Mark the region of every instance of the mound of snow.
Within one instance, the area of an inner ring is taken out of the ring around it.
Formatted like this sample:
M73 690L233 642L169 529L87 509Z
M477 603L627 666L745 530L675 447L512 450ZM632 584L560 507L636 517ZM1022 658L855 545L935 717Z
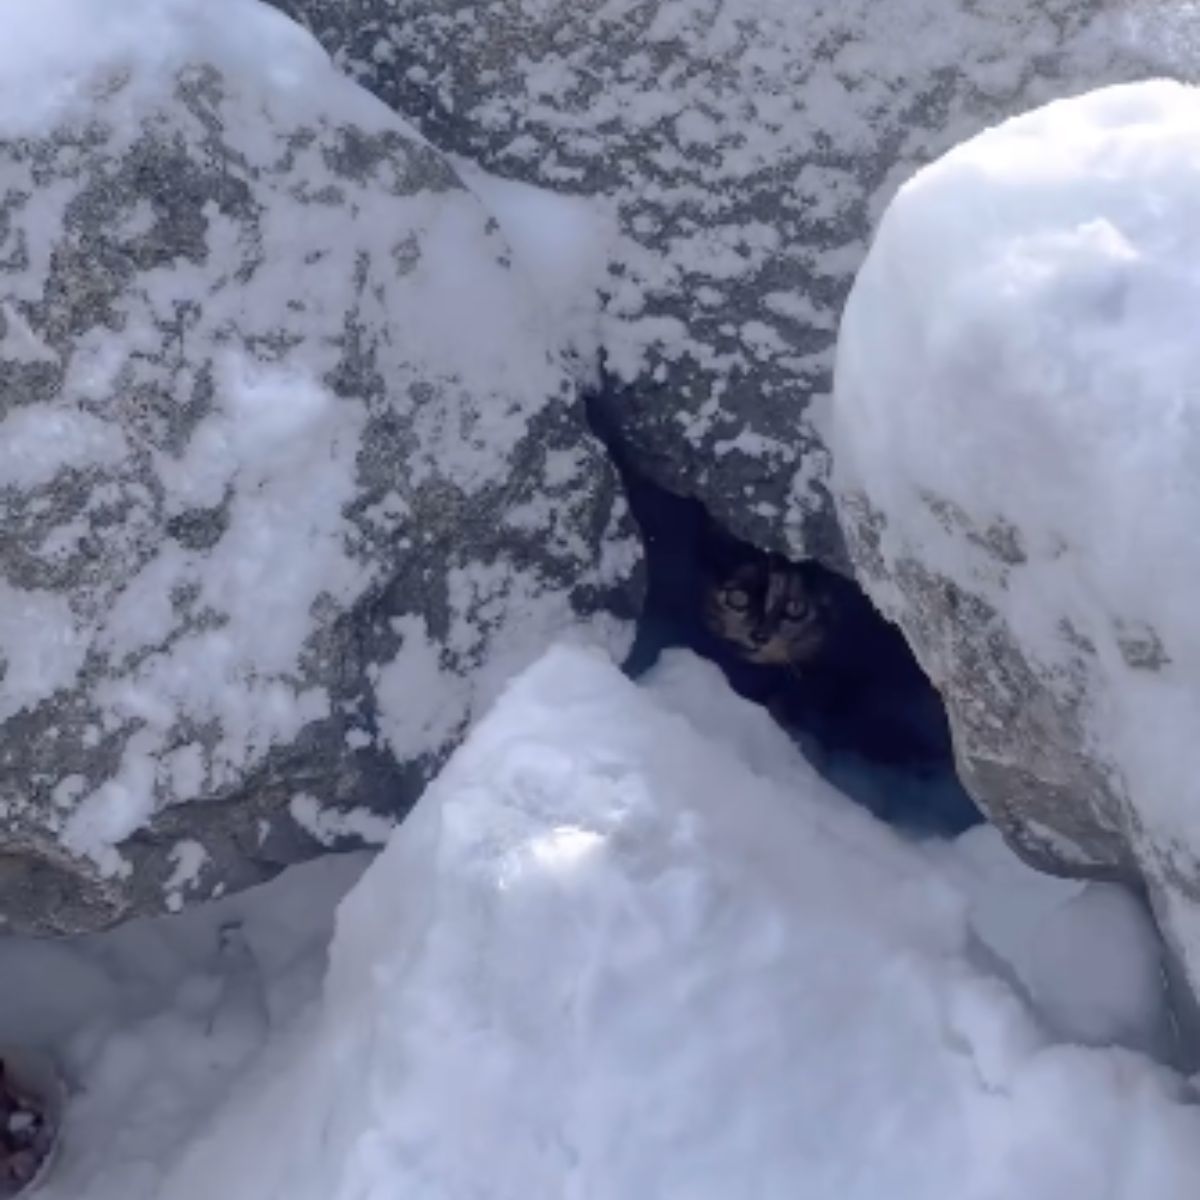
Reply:
M265 1043L310 1010L320 995L335 906L364 870L366 854L328 856L287 871L265 886L167 918L134 920L104 933L68 939L0 938L0 1044L53 1055L71 1096L60 1151L42 1195L47 1200L158 1200L163 1173L224 1101L235 1079L258 1060Z
M888 211L845 313L839 350L835 430L839 496L852 554L873 597L901 624L947 701L968 786L1017 846L1050 863L1143 875L1200 978L1200 911L1193 901L1200 878L1200 782L1194 735L1200 724L1200 629L1194 598L1200 590L1200 432L1200 227L1194 207L1200 180L1200 90L1167 81L1112 88L1048 106L972 139L906 184Z
M995 827L981 824L950 843L930 841L923 848L937 860L938 869L967 897L969 922L974 933L1007 970L1013 983L1023 989L1041 1021L1054 1036L1087 1044L1133 1046L1160 1057L1174 1050L1165 1001L1160 943L1147 909L1126 889L1116 885L1058 878L1034 871L1009 851Z
M1131 1053L1049 1045L1008 987L973 964L964 900L922 853L854 809L752 727L744 706L705 670L675 659L669 677L639 691L597 655L557 648L510 687L341 907L321 1013L277 1042L158 1193L162 1200L432 1197L447 1200L805 1197L809 1200L946 1200L1193 1197L1200 1182L1200 1117L1171 1075ZM675 710L729 712L728 731L699 730ZM738 756L753 744L756 769Z

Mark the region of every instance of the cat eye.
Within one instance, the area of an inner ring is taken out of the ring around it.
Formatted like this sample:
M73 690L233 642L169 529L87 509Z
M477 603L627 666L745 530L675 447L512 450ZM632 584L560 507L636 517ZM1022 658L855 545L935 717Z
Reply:
M804 618L808 614L809 608L807 601L802 598L791 598L786 603L784 607L784 614L788 619L797 620Z
M741 612L746 611L750 604L750 596L746 591L740 588L732 588L725 591L724 596L727 606L734 611Z

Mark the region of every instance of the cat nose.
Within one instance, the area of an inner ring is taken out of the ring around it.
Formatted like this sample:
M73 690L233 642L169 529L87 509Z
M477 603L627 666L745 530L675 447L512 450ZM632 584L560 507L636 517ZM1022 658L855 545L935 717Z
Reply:
M754 644L760 646L765 644L769 639L769 635L767 631L760 629L755 629L751 631L751 639Z

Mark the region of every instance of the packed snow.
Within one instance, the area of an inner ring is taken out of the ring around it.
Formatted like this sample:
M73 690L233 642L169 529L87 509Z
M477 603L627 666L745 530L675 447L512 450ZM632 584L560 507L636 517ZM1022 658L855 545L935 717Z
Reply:
M1143 1030L1162 1020L1161 995L1129 992L1158 952L1148 928L1101 911L1078 912L1080 885L1044 879L1031 899L1029 874L983 833L940 847L906 842L824 784L766 712L733 695L714 666L675 651L638 687L592 650L559 646L510 686L361 879L362 860L329 859L287 874L260 893L66 944L0 941L0 1039L55 1050L73 1087L61 1157L44 1192L46 1200L340 1200L412 1196L450 1199L803 1197L807 1200L1061 1200L1062 1196L1191 1200L1200 1184L1200 1111L1185 1080L1133 1050L1066 1044L1040 1007L1051 992L1081 1019L1103 1007ZM1108 957L1133 971L1092 968L1086 997L1062 990L1076 962L1045 957L1045 931L1056 922L1066 944L1089 929L1114 935ZM332 906L350 888L338 911L326 972L325 944ZM1091 1029L1109 1042L1121 1021Z
M1200 631L1194 600L1200 588L1200 344L1193 325L1200 302L1200 225L1194 215L1200 176L1200 89L1162 81L1116 87L1046 106L966 142L905 185L886 214L843 318L839 351L834 437L839 490L862 492L887 521L880 531L880 555L889 565L912 561L987 600L1045 684L1067 703L1082 695L1089 750L1123 791L1132 814L1124 818L1195 979L1200 981L1200 916L1175 883L1195 876L1200 788L1194 737L1200 722ZM876 597L897 617L904 607L901 595L881 583ZM934 646L925 665L936 680L945 674Z
M74 1200L104 1197L150 1200L159 1196L165 1170L224 1101L231 1084L318 998L335 905L362 873L366 860L362 855L325 858L288 872L267 887L168 918L134 921L108 933L63 941L0 938L0 1054L11 1048L52 1053L70 1095L58 1158L44 1195Z
M1172 1016L1165 1002L1163 956L1149 911L1127 889L1113 884L1065 880L1036 872L1018 859L1005 845L997 829L981 824L949 844L930 840L923 846L950 883L966 897L971 930L1000 966L1009 982L1024 994L1048 1032L1059 1039L1095 1045L1122 1044L1165 1059L1179 1052Z

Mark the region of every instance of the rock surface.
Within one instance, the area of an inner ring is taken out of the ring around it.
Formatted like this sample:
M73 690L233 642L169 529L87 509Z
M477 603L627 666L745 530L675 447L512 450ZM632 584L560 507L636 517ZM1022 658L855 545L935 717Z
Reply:
M576 625L620 653L638 600L639 553L611 468L588 434L544 312L516 273L493 222L444 161L380 103L334 71L317 44L275 11L247 2L13 0L0 53L0 438L0 923L26 932L73 931L247 885L336 841L377 839L460 735L468 716L551 638Z
M431 140L496 172L564 192L603 197L600 210L615 213L601 333L616 411L627 439L659 483L700 497L721 524L763 548L844 563L828 497L825 421L837 320L872 227L897 185L916 168L992 122L1050 98L1156 71L1185 69L1164 57L1188 39L1188 13L1124 0L901 0L497 0L276 0L314 30L344 68L416 123Z
M963 783L1019 853L1044 870L1143 882L1200 995L1200 631L1195 610L1200 581L1200 352L1193 325L1200 303L1200 236L1193 205L1200 178L1200 90L1162 81L1107 89L1046 107L974 139L919 175L892 203L847 307L839 346L833 438L839 508L858 576L878 605L899 623L948 706Z

